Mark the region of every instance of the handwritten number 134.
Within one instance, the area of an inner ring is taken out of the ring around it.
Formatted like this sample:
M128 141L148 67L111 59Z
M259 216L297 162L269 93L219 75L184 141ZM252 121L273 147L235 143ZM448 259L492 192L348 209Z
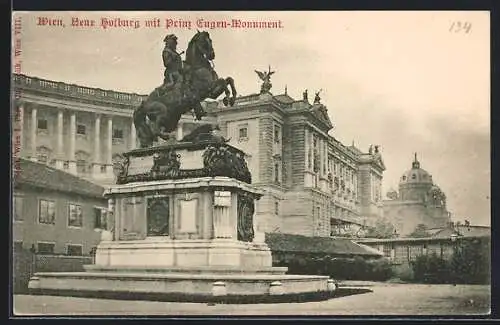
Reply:
M471 29L472 25L470 22L458 21L454 21L450 26L449 31L451 32L458 33L460 32L469 33Z

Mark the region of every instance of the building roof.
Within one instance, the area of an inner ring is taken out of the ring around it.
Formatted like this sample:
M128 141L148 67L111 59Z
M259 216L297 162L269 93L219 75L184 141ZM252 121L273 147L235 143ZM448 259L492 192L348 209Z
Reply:
M15 181L15 186L24 185L57 191L66 192L95 197L103 197L104 191L104 187L60 170L51 167L41 163L35 162L20 158L20 172Z
M467 237L486 237L491 236L491 228L484 226L459 226L452 228L443 228L436 231L433 231L431 236L435 238L450 238L452 234L456 234L460 236Z
M326 107L322 104L314 104L310 107L310 111L314 116L314 117L326 125L329 129L333 128L333 125L328 115L328 113Z
M437 241L450 240L453 234L457 234L461 238L482 238L491 237L491 228L484 226L460 226L458 229L456 228L453 229L448 227L439 229L437 228L429 230L430 236L426 237L418 238L407 237L386 239L364 238L356 239L356 242L361 243L384 243L407 242L418 242Z
M289 104L294 102L295 100L287 94L282 94L274 96L275 99L283 103Z
M358 155L362 154L363 152L353 144L353 145L346 147L348 148L353 152Z
M320 253L335 255L353 255L377 257L384 255L376 250L366 248L365 245L360 245L348 239L324 237L311 237L299 235L276 233L266 233L265 241L272 251L291 252Z
M420 163L417 158L417 154L415 153L414 161L412 163L412 168L404 172L400 179L400 187L406 184L413 184L417 183L422 184L428 184L432 185L433 183L432 177L430 173L420 167Z

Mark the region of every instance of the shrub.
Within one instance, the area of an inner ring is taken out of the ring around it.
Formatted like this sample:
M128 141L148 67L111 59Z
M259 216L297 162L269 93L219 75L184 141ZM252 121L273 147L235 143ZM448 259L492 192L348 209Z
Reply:
M414 281L424 283L446 283L450 280L449 275L449 263L443 259L439 257L434 253L430 255L422 255L417 257L412 263L413 272L414 276Z
M491 267L490 258L491 260L489 243L482 242L479 240L464 240L459 244L458 244L450 261L450 273L451 277L455 283L486 284L490 284L490 273Z
M450 260L445 260L437 256L436 254L419 256L412 264L412 268L415 282L429 283L482 284L486 284L490 283L490 252L489 243L482 242L479 240L466 240L464 239L456 246Z
M280 266L287 266L289 274L299 274L326 275L339 280L355 280L378 281L384 281L392 277L392 267L386 259L368 260L358 256L351 258L338 258L324 255L326 256L296 256L295 258L284 263L280 263Z
M393 274L394 278L400 279L402 281L406 282L410 282L414 281L414 273L412 267L408 264L403 264L401 265L395 266L393 270Z
M385 281L393 277L393 269L391 265L388 260L384 258L385 259L368 260L367 263L371 272L372 280L377 281Z

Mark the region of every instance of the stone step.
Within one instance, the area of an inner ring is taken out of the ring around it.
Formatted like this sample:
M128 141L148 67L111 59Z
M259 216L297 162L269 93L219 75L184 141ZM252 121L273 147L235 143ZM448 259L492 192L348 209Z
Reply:
M53 272L51 273L37 273L31 278L28 286L31 294L44 294L70 296L86 295L90 297L105 298L118 297L133 299L177 301L211 301L215 298L232 301L252 301L256 303L283 301L317 299L328 299L336 290L334 283L326 276L290 275L256 274L208 274L156 273L100 272ZM284 299L275 299L280 297Z
M83 265L86 272L124 272L128 273L133 272L160 273L205 274L238 274L281 275L286 273L288 268L286 267L266 267L257 269L225 266L218 267L216 266L181 267L151 267L129 266L112 266L90 265Z

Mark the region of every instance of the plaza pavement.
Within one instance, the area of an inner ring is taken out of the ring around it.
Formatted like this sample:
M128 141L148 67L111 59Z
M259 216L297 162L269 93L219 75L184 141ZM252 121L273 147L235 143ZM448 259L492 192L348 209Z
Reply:
M200 303L182 303L143 301L128 301L47 296L14 295L13 300L13 310L15 316L57 315L62 316L83 316L87 315L112 316L193 316L197 315L212 316L236 315L247 316L277 315L302 316L321 315L325 316L346 315L363 315L367 316L388 315L484 315L490 313L490 286L472 285L430 285L375 283L352 283L345 286L360 287L369 287L373 292L336 298L320 302L277 304L212 305Z

